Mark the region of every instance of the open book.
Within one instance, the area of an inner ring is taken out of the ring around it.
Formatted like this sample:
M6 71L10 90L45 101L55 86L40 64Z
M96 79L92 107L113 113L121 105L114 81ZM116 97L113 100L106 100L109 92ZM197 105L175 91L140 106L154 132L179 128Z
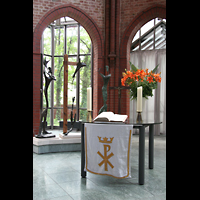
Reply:
M94 122L125 122L128 117L128 115L115 114L112 112L103 112L97 116L94 120Z

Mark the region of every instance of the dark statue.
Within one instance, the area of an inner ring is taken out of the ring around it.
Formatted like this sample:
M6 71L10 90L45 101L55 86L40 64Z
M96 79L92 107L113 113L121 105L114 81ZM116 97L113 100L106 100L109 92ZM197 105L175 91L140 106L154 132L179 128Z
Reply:
M68 133L63 133L66 137L73 129L74 125L76 121L76 112L73 119L73 109L75 98L74 96L72 99L72 104L71 117L71 128L66 132Z
M47 67L47 63L50 61L46 61L46 56L43 62L44 66L45 66L44 70L45 84L44 93L46 101L46 107L44 111L42 112L40 121L39 134L34 137L38 138L42 138L55 137L55 135L47 135L52 133L50 132L48 132L44 129L46 128L45 126L46 124L47 112L49 105L47 93L48 88L51 82L52 81L57 79L52 75L52 71L50 67ZM42 121L42 119L43 120L43 124ZM44 121L43 119L44 118Z
M72 99L72 103L71 118L71 128L66 132L68 133L63 133L66 137L73 129L74 125L76 121L76 112L73 119L73 109L75 98L74 96ZM80 61L80 57L79 59L79 63L78 61L76 69L73 75L72 76L73 80L72 83L72 85L76 74L80 69L81 68L87 65L85 63L81 63Z
M107 97L107 87L109 80L111 76L111 74L107 75L104 75L100 73L101 77L102 76L104 84L102 88L102 92L104 104L100 109L98 114L102 113L103 112L107 111L107 103L106 105ZM108 73L109 67L109 66L106 66L106 70Z
M72 77L73 79L72 84L74 80L76 74L80 69L81 68L87 65L85 63L81 63L80 61L80 57L79 59L79 63L78 61L76 69Z

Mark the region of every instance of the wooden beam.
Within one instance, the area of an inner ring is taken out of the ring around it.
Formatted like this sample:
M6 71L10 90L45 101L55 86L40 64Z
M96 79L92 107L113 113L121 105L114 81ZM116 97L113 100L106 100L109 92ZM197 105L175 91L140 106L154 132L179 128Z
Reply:
M67 109L68 105L68 56L66 53L64 56L63 66L64 65L64 91L63 106L63 114L64 112L63 121L63 133L66 133L67 131L67 123L68 115L67 117L68 113L68 107Z
M68 65L77 65L78 62L68 62Z

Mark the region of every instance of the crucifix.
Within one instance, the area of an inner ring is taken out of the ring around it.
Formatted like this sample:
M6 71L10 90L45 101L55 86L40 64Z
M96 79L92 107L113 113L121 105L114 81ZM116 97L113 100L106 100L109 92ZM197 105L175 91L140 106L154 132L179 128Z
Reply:
M119 86L117 87L108 87L111 89L117 89L118 91L118 103L119 101L118 106L118 114L122 113L121 112L121 90L124 89L131 89L131 87L129 86L121 86L121 79L119 76Z
M74 81L75 75L79 70L82 67L87 65L85 63L80 63L80 59L79 57L79 62L69 62L68 60L68 56L66 53L64 56L63 67L64 65L64 84L63 88L64 86L63 105L63 114L64 112L63 119L63 134L66 135L70 132L67 133L67 123L68 115L67 117L68 113L68 65L75 65L77 66L75 71L72 77ZM72 107L73 109L73 106ZM75 122L75 119L74 120Z

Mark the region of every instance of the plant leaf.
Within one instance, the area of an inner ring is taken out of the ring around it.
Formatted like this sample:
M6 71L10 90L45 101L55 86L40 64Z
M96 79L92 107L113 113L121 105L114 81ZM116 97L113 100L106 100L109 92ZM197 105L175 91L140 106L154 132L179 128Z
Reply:
M159 65L159 64L151 71L154 73L155 73Z
M133 71L135 72L139 69L135 66L129 61L132 72Z

